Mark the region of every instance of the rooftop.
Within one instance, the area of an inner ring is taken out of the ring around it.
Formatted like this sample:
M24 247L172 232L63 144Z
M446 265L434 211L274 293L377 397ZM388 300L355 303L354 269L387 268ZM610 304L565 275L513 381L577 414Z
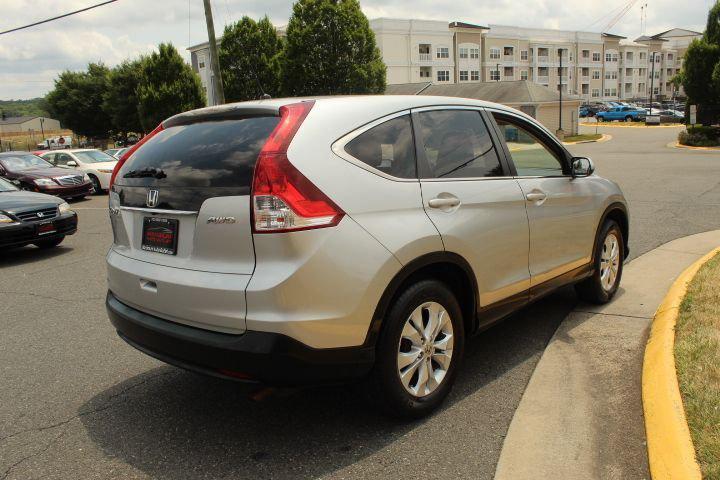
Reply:
M23 123L33 119L38 118L38 116L20 116L18 117L8 117L5 119L0 119L0 125L4 125L17 124Z

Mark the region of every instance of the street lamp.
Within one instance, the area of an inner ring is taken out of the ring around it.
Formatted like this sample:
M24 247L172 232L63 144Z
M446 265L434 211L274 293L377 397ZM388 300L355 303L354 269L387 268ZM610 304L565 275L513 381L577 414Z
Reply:
M563 48L558 49L559 59L559 83L558 87L559 93L559 126L558 130L557 135L561 140L564 135L562 124L562 112L563 114L562 105L562 97L563 89L562 91L563 81L562 77L563 71Z

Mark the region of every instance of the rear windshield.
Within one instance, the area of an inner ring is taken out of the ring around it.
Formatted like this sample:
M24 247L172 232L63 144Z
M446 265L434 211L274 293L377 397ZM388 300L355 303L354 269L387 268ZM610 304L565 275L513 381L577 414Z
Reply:
M78 157L82 163L95 163L112 162L117 160L117 159L105 153L98 150L90 150L88 151L80 151L74 152L74 155Z
M254 167L260 150L279 120L276 116L258 116L246 118L190 124L170 127L158 133L135 152L119 171L117 183L123 185L147 186L147 185L193 187L250 187L252 180Z

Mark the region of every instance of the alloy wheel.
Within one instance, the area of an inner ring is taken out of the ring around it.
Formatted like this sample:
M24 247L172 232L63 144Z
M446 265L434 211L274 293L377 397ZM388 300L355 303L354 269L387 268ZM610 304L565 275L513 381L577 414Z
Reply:
M611 291L615 284L620 264L620 250L618 238L612 231L606 237L602 249L600 259L600 278L602 287L606 292Z
M443 381L451 365L454 339L452 322L449 314L443 306L436 302L426 302L416 308L410 315L404 325L398 347L397 365L399 377L406 391L416 397L424 397L434 392Z

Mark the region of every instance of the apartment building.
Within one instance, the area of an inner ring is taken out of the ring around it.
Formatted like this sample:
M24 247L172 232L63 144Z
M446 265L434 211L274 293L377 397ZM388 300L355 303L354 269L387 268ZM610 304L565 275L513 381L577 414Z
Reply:
M677 28L649 36L643 35L632 41L620 36L607 33L554 30L490 24L486 26L462 22L410 19L378 18L369 21L387 68L387 85L427 82L442 85L482 82L496 82L528 80L571 95L576 95L586 102L605 100L646 100L652 91L657 99L668 99L683 93L672 85L672 78L681 70L683 57L691 41L702 36L699 32ZM210 106L215 104L208 42L188 48L193 69L199 73ZM284 36L286 27L278 26L278 33Z
M491 24L486 27L469 23L378 18L370 22L388 69L387 83L392 85L428 81L439 84L528 80L568 94L580 96L584 101L613 100L643 100L648 98L652 87L656 98L670 98L683 93L673 86L672 79L680 70L682 57L692 39L700 37L701 33L683 29L674 29L651 36L642 36L632 42L622 36L606 33L541 29Z

